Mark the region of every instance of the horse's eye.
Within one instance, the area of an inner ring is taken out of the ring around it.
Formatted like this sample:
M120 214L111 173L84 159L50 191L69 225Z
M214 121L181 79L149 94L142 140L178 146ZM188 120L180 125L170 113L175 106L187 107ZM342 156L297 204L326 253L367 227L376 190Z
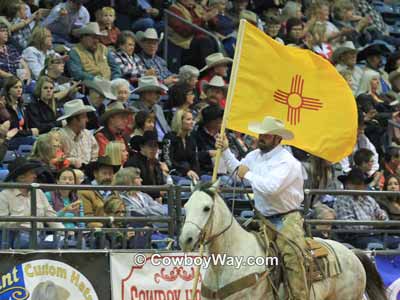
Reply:
M206 206L207 207L204 207L203 211L205 212L209 212L210 211L210 207Z

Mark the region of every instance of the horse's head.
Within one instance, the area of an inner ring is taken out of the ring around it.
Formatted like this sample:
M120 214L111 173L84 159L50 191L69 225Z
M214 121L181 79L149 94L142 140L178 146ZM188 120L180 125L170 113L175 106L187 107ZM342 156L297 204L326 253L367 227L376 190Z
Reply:
M210 234L211 229L209 225L210 224L215 205L215 199L219 183L219 180L213 184L211 183L200 183L193 187L192 188L192 194L185 206L186 216L184 225L183 225L179 240L180 245L183 251L193 251L199 243L204 241Z

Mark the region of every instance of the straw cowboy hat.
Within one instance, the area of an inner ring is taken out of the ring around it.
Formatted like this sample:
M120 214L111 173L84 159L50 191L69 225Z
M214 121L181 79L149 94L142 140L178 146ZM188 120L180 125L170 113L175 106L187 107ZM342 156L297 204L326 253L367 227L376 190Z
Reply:
M340 57L344 54L350 52L357 53L357 49L355 48L354 43L350 41L347 41L344 43L335 50L332 55L331 60L334 64L337 64Z
M139 78L138 87L132 91L134 92L132 93L141 93L147 91L158 91L161 93L168 91L168 89L165 85L161 84L155 76L144 76Z
M285 127L284 123L280 120L270 116L266 116L262 122L252 122L248 125L248 129L252 132L259 134L266 134L277 135L282 137L282 139L289 140L293 140L294 136L293 132L286 128Z
M8 165L8 167L9 173L5 179L5 183L6 182L14 181L17 177L26 173L31 170L37 170L43 167L42 163L36 160L28 160L27 158L23 157L18 157Z
M249 10L243 10L240 12L239 19L244 19L249 22L255 24L259 23L258 22L258 18L257 14Z
M82 83L87 87L94 90L105 97L106 98L110 100L116 100L117 96L112 92L111 87L111 81L101 78L96 77L92 80L86 80Z
M224 79L220 76L215 76L209 81L211 82L205 82L203 85L203 89L205 93L209 88L213 87L214 88L220 88L226 90L227 90L227 86L225 83Z
M141 42L146 39L149 40L156 40L160 43L163 38L163 34L161 34L159 38L157 31L153 28L149 28L144 31L138 31L135 35L136 40L140 43Z
M94 107L88 105L84 105L83 101L80 99L77 99L66 102L63 107L64 109L64 115L63 115L56 120L58 121L65 120L65 119L84 113L97 111Z
M206 57L206 66L201 69L200 72L204 72L206 70L218 65L224 64L228 64L232 63L233 60L230 58L226 57L221 53L213 53Z
M108 119L115 115L120 114L130 114L134 113L130 110L124 107L123 103L119 102L120 101L116 101L111 103L107 106L107 107L104 113L101 115L100 120L101 123L105 125L108 120Z
M89 22L89 23L82 27L78 29L75 29L74 32L75 33L80 36L87 35L107 36L107 33L100 31L100 28L97 22Z

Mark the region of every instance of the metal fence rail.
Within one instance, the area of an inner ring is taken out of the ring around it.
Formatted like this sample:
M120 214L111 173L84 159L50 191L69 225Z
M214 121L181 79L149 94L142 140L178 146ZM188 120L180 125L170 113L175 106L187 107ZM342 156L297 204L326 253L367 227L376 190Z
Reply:
M20 217L12 216L8 216L0 217L0 229L1 227L1 222L30 222L31 227L28 229L31 233L30 248L37 249L37 233L44 230L39 228L37 222L43 223L48 222L60 222L83 223L97 222L105 224L112 224L116 222L126 223L133 222L143 224L163 223L168 225L168 237L173 238L179 234L182 224L182 193L191 191L189 187L176 186L172 185L156 186L116 186L70 185L38 184L0 183L0 189L8 189L12 188L25 189L29 189L31 198L31 216ZM41 189L46 191L63 190L102 190L125 191L133 191L152 192L167 191L167 196L168 216L162 217L57 217L37 217L36 190ZM375 228L369 232L379 232L385 234L391 234L395 233L400 235L400 221L355 221L306 219L305 222L308 234L315 230L312 226L321 225L330 225L335 227L331 232L352 232L350 233L365 232L362 230L349 230L336 228L340 226L370 226ZM377 197L386 196L400 196L400 192L361 191L353 190L326 190L306 189L304 205L305 209L305 216L311 205L311 196L327 194L334 195L369 195ZM220 189L222 193L230 193L234 192L237 195L252 193L252 190L248 188L240 188L224 187ZM98 229L86 228L80 229L68 230L77 232L97 230L99 232L107 232L110 228L104 228ZM53 229L45 228L46 231L58 231ZM134 228L129 230L133 231L141 229ZM239 223L244 221L238 218ZM124 227L118 230L125 231Z

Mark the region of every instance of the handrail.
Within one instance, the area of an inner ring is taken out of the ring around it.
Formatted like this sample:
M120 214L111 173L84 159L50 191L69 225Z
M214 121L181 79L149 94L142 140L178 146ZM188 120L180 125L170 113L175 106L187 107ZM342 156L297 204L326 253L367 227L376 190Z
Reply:
M172 17L176 18L180 21L189 26L209 36L215 40L217 44L218 48L220 52L224 52L224 48L221 43L219 39L216 35L205 29L177 15L170 11L170 10L166 9L165 11L164 9L164 24L165 31L164 29L165 34L164 45L164 60L168 62L168 36L169 34L168 17Z

